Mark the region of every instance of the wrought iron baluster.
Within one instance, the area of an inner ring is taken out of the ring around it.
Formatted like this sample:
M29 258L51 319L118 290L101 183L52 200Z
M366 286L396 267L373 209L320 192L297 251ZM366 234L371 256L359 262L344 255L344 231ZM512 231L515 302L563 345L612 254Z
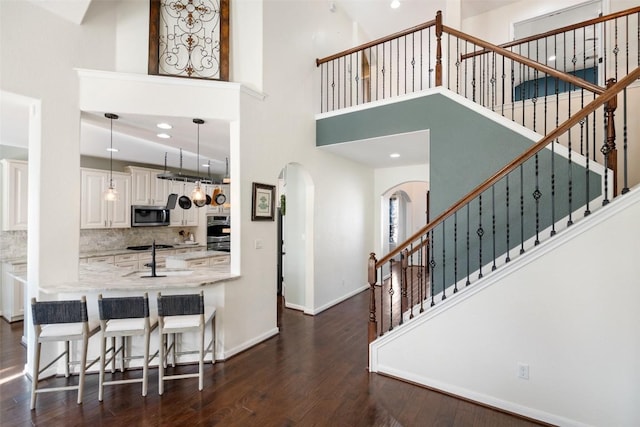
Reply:
M335 110L335 61L331 61L332 65L332 80L331 84L332 90L332 111Z
M447 34L447 85L447 89L451 90L451 83L450 74L451 70L450 64L451 66L451 54L450 56L451 48L451 34Z
M466 250L467 248L466 259L467 279L466 283L467 287L470 283L470 203L467 203L467 212L466 245Z
M456 68L456 94L460 94L459 84L460 78L460 67L461 63L460 58L460 39L456 37L456 64L455 62Z
M412 319L414 316L413 311L413 307L415 303L414 300L414 285L415 287L414 280L414 273L415 265L413 262L415 254L414 255L414 250L413 241L410 246L410 251L411 255L410 257L411 261L410 288L410 312L409 319Z
M512 59L510 60L511 66L511 120L515 122L516 121L515 116L515 102L516 104L515 97L515 77L514 60Z
M324 96L323 92L327 90L325 90L324 79L324 72L325 64L321 64L320 69L321 79L320 77L321 85L321 89L320 104L321 109L319 110L322 112L326 112L323 108L323 100Z
M431 306L435 305L434 297L435 291L435 273L436 263L434 257L434 229L432 229L430 233L430 238L429 242L430 248L430 254L431 258L430 263L430 272L431 294Z
M352 78L353 72L353 55L355 54L351 54L349 57L349 106L353 106L353 82L351 76ZM357 71L356 73L356 78L357 76Z
M389 327L388 332L394 329L393 322L393 297L395 292L393 283L394 271L394 267L395 261L393 258L389 261L390 263L389 289L388 291L389 297Z
M524 245L524 193L523 164L519 165L520 173L520 223L521 245L520 254L523 254L525 252Z
M379 274L380 280L380 301L379 308L380 312L378 318L380 319L379 326L379 336L382 336L384 333L384 306L383 299L384 283L383 268L381 265Z
M457 214L457 210L454 213L454 288L453 292L454 294L458 292L457 282L458 270L458 258L457 243L458 231Z
M473 56L472 65L472 79L471 83L472 87L472 101L476 102L476 56ZM474 50L476 48L475 44L474 46Z
M379 99L378 87L379 89L379 73L380 71L381 73L384 68L384 60L382 66L382 71L379 66L378 45L376 45L376 56L375 54L376 62L376 87L375 85L376 90L376 94L375 101Z
M540 243L539 238L539 200L542 194L539 189L539 157L537 153L535 156L535 189L533 195L535 202L535 220L536 238L534 244L536 246Z
M478 235L479 249L478 255L479 263L479 270L478 279L483 278L482 269L483 264L482 253L482 239L484 234L484 230L482 226L482 193L478 197L479 203L479 208L478 210L479 214L478 227L476 233Z
M420 238L420 249L419 254L420 268L418 272L419 286L419 290L420 308L419 313L424 312L424 301L426 297L426 265L428 261L425 256L423 260L423 252L425 247L424 236L423 234Z
M627 115L627 87L623 91L623 188L620 194L625 194L629 191L628 182L628 138ZM629 17L627 14L625 27L626 31L625 42L626 58L626 74L629 74ZM640 25L638 25L639 36L640 34ZM638 46L639 54L640 52L640 46ZM640 65L640 62L636 65Z
M506 176L506 254L505 263L510 262L510 208L509 210L510 204L510 200L509 173Z
M502 89L501 96L502 100L501 105L501 114L504 118L504 106L506 101L505 98L505 86L506 74L505 69L506 67L505 62L505 58L506 57L502 56L502 72L501 77Z
M495 205L495 184L491 186L492 192L492 250L493 260L492 271L495 271L497 267L496 266L496 228Z
M586 149L585 156L586 165L585 166L585 199L586 205L584 215L586 217L591 213L590 208L590 186L589 173L590 169L589 146L589 131L588 133L589 125L589 116L586 116L584 120L586 128L585 132L586 136L585 145ZM581 125L582 127L582 120Z
M411 63L412 69L412 92L415 92L415 33L412 33L412 59L410 63Z
M341 89L340 80L340 58L337 58L337 70L338 68L337 77L337 99L338 109L340 109L340 87Z
M444 301L446 298L446 284L445 280L446 272L446 267L445 263L446 257L445 246L446 248L445 225L445 220L441 223L442 229L442 296L441 301Z

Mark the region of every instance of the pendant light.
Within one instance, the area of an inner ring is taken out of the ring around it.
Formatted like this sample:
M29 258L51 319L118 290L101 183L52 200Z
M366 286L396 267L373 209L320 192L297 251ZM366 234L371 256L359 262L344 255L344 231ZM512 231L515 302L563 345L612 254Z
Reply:
M112 164L113 158L113 120L117 120L119 117L118 115L111 113L105 113L106 118L110 119L110 146L109 150L110 154L110 169L109 184L108 188L104 192L104 199L107 201L115 201L119 198L116 190L113 184L113 177L112 179L113 168Z
M203 206L206 201L206 194L201 185L200 180L195 182L195 187L191 194L191 198L196 206ZM200 163L199 158L199 126L205 122L201 119L194 118L193 121L197 126L197 174L199 177L199 167Z

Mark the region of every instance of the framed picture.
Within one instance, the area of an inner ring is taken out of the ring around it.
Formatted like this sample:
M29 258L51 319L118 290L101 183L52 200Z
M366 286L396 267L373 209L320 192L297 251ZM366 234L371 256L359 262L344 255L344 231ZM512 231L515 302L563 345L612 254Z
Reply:
M251 217L252 221L274 221L275 193L275 186L264 184L254 182L252 188L252 215Z

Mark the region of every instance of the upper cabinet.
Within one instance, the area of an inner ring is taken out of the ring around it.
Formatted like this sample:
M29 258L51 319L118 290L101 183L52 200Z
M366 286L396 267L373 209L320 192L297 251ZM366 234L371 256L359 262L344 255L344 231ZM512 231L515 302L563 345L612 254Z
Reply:
M170 217L170 226L198 226L199 222L199 215L201 208L196 207L193 203L189 203L190 207L187 209L181 208L179 201L173 210L171 210ZM191 197L191 193L195 185L194 183L176 182L172 182L172 192L177 194L178 197L185 196L190 199Z
M158 175L165 171L159 170L130 166L125 169L131 174L131 205L148 205L165 206L169 195L171 191L171 181L157 178Z
M2 231L27 230L28 216L27 206L28 200L28 165L27 161L9 160L4 159L2 162L2 207L3 211L2 220Z
M104 191L109 183L110 171L81 168L81 228L85 229L96 228L125 228L130 227L131 213L130 214L131 198L130 194L131 188L131 175L126 173L113 172L112 177L115 189L118 193L118 201L104 201Z

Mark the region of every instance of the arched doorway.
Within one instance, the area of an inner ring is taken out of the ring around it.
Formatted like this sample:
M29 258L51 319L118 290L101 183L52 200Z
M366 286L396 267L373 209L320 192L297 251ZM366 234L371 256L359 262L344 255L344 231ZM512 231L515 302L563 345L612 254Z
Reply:
M283 284L281 289L285 307L300 310L308 314L312 312L314 300L314 278L313 263L314 251L313 247L314 199L314 186L310 175L303 166L297 163L289 163L282 170L279 177L279 193L285 197L285 210L282 216L280 229L282 245L279 257L281 276L279 280Z

